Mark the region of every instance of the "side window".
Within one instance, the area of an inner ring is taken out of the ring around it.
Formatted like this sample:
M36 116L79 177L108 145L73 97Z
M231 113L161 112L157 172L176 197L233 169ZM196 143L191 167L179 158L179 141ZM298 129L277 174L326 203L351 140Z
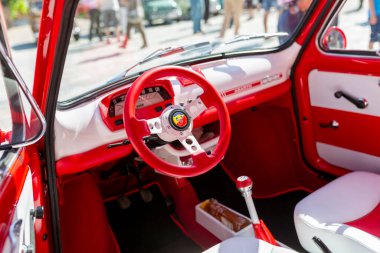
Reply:
M1 66L0 71L0 150L23 146L36 141L41 137L44 131L45 123L43 117L23 84L18 82L20 79L19 75L14 68L9 58L4 55L4 48L0 46L1 51L0 58L0 62Z
M323 49L327 51L336 51L345 52L362 51L367 54L371 51L379 50L380 34L380 0L347 0L344 4L338 11L325 29L325 30L320 39L320 44Z
M12 61L13 61L30 91L33 90L33 86L35 66L36 56L37 42L42 6L42 0L14 0L10 1L2 1L2 12L3 18L6 24L1 24L0 40L5 48L8 48L11 54Z

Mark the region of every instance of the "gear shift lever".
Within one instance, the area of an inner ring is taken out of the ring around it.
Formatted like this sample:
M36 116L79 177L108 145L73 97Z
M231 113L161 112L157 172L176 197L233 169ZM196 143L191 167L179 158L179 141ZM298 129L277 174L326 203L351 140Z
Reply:
M236 181L236 185L238 189L241 193L244 198L250 215L255 233L256 238L263 240L269 243L274 245L278 245L276 241L271 233L262 220L259 219L257 213L255 206L252 199L252 180L247 176L239 176Z
M236 185L238 189L241 193L245 200L250 215L251 221L252 219L253 224L258 224L260 223L255 206L252 199L252 181L249 177L245 176L239 176L236 181Z

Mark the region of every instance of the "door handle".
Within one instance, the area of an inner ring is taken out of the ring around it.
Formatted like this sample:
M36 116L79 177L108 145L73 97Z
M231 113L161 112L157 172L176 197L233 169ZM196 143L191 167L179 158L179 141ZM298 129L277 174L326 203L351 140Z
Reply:
M18 252L19 248L18 249L19 244L21 229L23 220L21 219L19 219L16 221L10 226L9 235L10 240L11 244L11 253Z
M355 97L342 91L338 91L334 94L337 99L343 97L349 101L349 102L353 103L356 107L360 109L366 109L364 108L368 107L368 102L365 98L359 97Z
M338 122L334 120L328 123L321 123L320 126L321 128L325 128L338 129L339 127L339 122Z

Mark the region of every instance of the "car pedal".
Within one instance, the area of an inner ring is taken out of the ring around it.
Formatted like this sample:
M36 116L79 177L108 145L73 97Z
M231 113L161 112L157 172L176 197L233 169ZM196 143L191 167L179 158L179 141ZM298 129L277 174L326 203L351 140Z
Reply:
M125 210L129 208L131 205L131 200L126 196L121 196L123 197L119 197L118 200L119 205L121 209Z
M141 189L140 191L140 195L143 200L145 203L149 203L153 200L153 196L152 192L148 189Z

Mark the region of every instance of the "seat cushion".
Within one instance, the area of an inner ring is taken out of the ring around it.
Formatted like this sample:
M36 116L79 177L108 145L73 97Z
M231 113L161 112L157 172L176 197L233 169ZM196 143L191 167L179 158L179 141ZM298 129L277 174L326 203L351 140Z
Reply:
M274 246L264 241L257 239L253 237L233 237L222 242L203 252L204 253L296 253L295 251L288 249L280 247Z
M295 224L297 232L301 245L307 250L311 252L322 252L312 239L315 236L319 237L328 247L334 253L380 252L380 239L370 232L375 231L372 224L365 225L365 222L373 221L373 217L379 217L375 212L380 211L378 207L380 200L380 175L367 172L354 172L343 176L335 180L311 194L296 205L294 216ZM360 227L355 225L360 223Z

